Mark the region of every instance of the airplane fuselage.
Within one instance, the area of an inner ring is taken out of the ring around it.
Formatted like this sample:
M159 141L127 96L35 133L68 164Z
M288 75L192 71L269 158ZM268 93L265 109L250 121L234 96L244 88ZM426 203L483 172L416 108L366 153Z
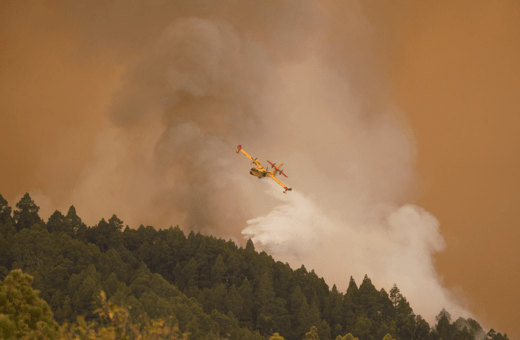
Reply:
M254 167L250 169L250 174L259 178L262 178L267 176L267 171L259 169L260 168Z

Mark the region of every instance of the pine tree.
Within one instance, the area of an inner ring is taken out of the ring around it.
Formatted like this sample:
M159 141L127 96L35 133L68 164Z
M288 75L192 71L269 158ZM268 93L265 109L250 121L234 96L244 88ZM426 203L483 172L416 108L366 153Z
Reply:
M427 339L430 332L430 327L428 323L419 315L416 318L416 326L414 330L414 333L413 338L418 340Z
M341 324L343 318L342 313L343 301L343 297L341 293L337 289L336 285L334 285L329 295L328 299L331 311L330 312L330 316L326 317L327 321L332 325L337 324Z
M9 259L11 254L10 249L11 248L10 243L6 240L2 234L0 234L0 279L2 279L6 276L8 275L7 265L8 266L10 267L10 263Z
M228 311L233 313L233 315L239 319L242 317L244 301L242 297L239 293L234 284L230 287L225 303Z
M304 294L300 291L300 287L299 285L295 287L288 300L289 304L290 321L292 328L290 334L289 333L288 338L292 339L302 335L302 330L307 331L308 327L300 328L300 323L299 318L303 303L307 304L307 308L309 308Z
M407 300L400 292L399 288L398 288L395 283L393 287L390 291L390 300L391 300L396 312L396 314L401 314L407 317L411 316L413 313L413 311L409 304Z
M258 285L255 290L255 296L258 303L257 309L260 309L270 305L274 302L275 294L272 283L267 272L264 272Z
M47 229L50 233L57 232L61 232L63 228L65 216L60 212L57 209L49 218L46 224Z
M242 312L238 317L241 326L250 328L251 330L253 327L253 321L256 316L254 305L255 298L254 300L253 290L252 286L247 278L245 278L241 286L239 287L238 292L242 298L243 304Z
M198 285L198 269L199 267L197 262L195 258L191 258L187 264L184 267L181 272L181 276L183 279L181 290L190 288L191 287L197 287Z
M390 299L393 305L394 309L397 309L400 299L401 301L402 296L400 293L400 291L395 283L394 284L391 290L390 291Z
M255 252L255 248L253 243L251 239L249 238L246 244L246 248L245 248L247 252L251 252L249 253Z
M381 315L383 323L386 323L395 318L395 310L392 302L388 294L384 288L382 288L379 293L379 302L381 306Z
M54 320L53 315L47 303L38 296L38 292L30 287L34 279L30 275L22 273L22 270L12 270L10 273L0 285L0 333L0 337L7 338L10 336L17 339L22 338L29 338L34 339L39 338L58 339L60 329L58 325Z
M65 217L67 226L67 233L71 233L76 236L81 229L86 229L85 225L82 221L80 217L76 214L76 210L74 206L72 205L71 205Z
M450 339L451 337L451 332L452 334L450 323L451 319L451 315L444 309L443 309L436 318L437 321L436 330L439 335L440 339Z
M396 332L399 339L404 340L411 340L412 338L415 327L415 315L410 315L408 316L402 313L398 313L395 319L396 327Z
M312 326L309 332L305 333L305 340L320 340L317 329L315 326Z
M66 296L66 297L63 304L62 312L62 316L61 321L72 321L74 316L71 304L71 301L69 296Z
M383 340L395 340L388 332L383 338Z
M207 289L208 288L203 289L209 293L206 297L208 304L208 314L214 309L224 314L227 313L226 303L227 291L224 284L220 283L213 288Z
M116 274L112 272L103 284L103 288L106 293L107 293L107 297L109 298L113 295L114 295L118 288L121 282L118 279Z
M321 321L317 327L319 337L323 340L330 340L332 337L331 332L331 328L328 323L324 320L321 320Z
M38 214L39 208L33 201L27 192L22 198L15 206L19 209L14 211L13 218L15 222L16 230L19 231L26 228L28 229L35 224L39 224L41 227L44 224Z
M358 288L356 283L351 275L348 288L346 294L344 295L343 306L343 319L344 317L343 325L347 331L353 331L356 321L356 315L360 308L358 301Z
M468 318L467 320L469 327L470 334L476 339L480 339L484 338L486 334L483 329L481 325L475 320L471 318Z
M382 309L382 305L379 303L380 297L379 293L370 280L366 274L364 279L358 290L358 299L361 313L366 315L375 325L379 325L381 318L380 313Z
M319 311L317 307L314 303L309 307L306 301L303 301L298 317L298 325L297 330L303 335L309 329L314 326L320 325L321 320Z
M221 283L224 283L224 279L227 269L221 254L219 254L216 259L214 264L211 270L211 285L214 286Z
M364 315L360 315L356 320L355 326L353 332L353 334L361 340L374 340L372 335L371 334L372 323L369 318Z
M226 260L227 272L226 280L230 285L235 284L238 288L242 283L243 279L245 278L245 274L247 270L247 264L242 255L242 254L237 251L231 251L228 253L227 262Z
M38 287L42 284L39 279L38 274L43 278L47 278L51 270L56 264L57 251L54 240L47 231L38 224L34 224L30 229L24 228L12 238L11 254L16 262L13 263L13 267L27 271L31 274L36 276L35 283Z
M115 274L119 281L128 282L128 271L127 266L121 258L119 254L115 249L111 248L106 252L101 255L101 260L98 265L99 271L101 275L102 280L106 280L111 274Z
M71 301L73 309L77 315L83 315L88 318L92 318L94 314L94 308L93 303L102 290L100 276L92 265L88 270L81 273L80 275L81 279L77 289L73 292Z
M12 221L11 212L12 212L12 208L8 205L8 201L0 194L0 234L2 234L7 237L7 233L4 233L4 231L2 227L9 221L13 222Z

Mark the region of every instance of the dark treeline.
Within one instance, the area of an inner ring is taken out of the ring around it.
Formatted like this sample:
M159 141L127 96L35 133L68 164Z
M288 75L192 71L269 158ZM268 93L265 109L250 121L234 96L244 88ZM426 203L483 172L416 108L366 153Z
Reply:
M90 318L95 318L93 301L103 290L110 302L130 307L130 316L136 320L145 313L151 318L164 318L179 326L181 332L191 332L190 339L217 338L219 334L230 334L231 339L263 339L276 332L286 339L302 339L312 326L316 327L320 339L325 340L351 333L360 340L381 340L388 334L397 340L425 339L438 340L507 339L507 335L490 330L487 335L476 320L462 318L453 321L448 311L441 310L434 325L430 325L419 315L415 315L411 306L395 284L388 292L383 288L378 290L366 275L359 287L351 276L347 291L343 294L334 285L331 290L323 279L304 267L294 270L289 265L275 260L265 252L257 253L250 239L245 248L237 246L234 242L190 232L187 237L179 227L157 230L151 226L131 229L114 215L107 221L103 219L95 226L89 227L84 224L72 205L65 216L57 210L46 223L38 215L39 208L27 193L13 210L0 194L0 279L5 278L12 269L20 269L34 277L33 286L50 306L58 323L73 321L80 315Z

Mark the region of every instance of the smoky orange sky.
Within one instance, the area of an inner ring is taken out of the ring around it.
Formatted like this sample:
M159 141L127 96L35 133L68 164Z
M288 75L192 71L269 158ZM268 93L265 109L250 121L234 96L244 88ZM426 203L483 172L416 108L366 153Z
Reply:
M149 103L163 100L169 93L157 94L164 84L155 84L153 64L162 65L171 51L160 48L162 39L181 46L188 39L175 33L196 26L207 31L217 27L228 47L240 39L240 54L222 52L230 62L222 66L229 74L213 74L212 60L203 60L210 75L198 84L215 99L198 100L197 93L183 89L170 98L177 105L162 116L162 122L175 118L192 119L212 138L197 139L197 156L207 143L227 145L249 142L260 157L284 158L284 147L296 147L298 138L282 137L283 131L270 132L265 127L276 127L276 116L263 117L258 112L278 106L277 114L282 115L291 101L260 94L278 84L277 76L264 76L284 66L280 78L289 79L301 69L299 79L320 86L319 77L305 71L319 49L319 61L349 81L350 90L368 121L391 104L395 115L414 150L402 159L413 164L414 176L387 175L403 190L392 188L395 204L414 203L437 217L447 247L434 255L436 269L447 289L456 293L479 322L518 339L520 335L520 291L520 227L520 160L520 3L506 0L455 1L286 1L266 1L267 7L243 5L229 0L216 7L205 1L166 5L136 1L124 6L110 2L77 3L70 5L40 1L7 1L0 3L0 192L13 207L23 194L29 191L46 219L54 209L64 210L73 203L84 220L91 224L110 213L117 213L122 220L145 224L178 223L170 219L173 214L190 216L193 204L182 201L169 190L158 192L149 188L160 185L151 180L107 197L98 197L97 186L108 185L107 175L91 169L102 162L123 174L119 188L126 182L124 167L131 167L150 150L167 157L173 151L161 149L162 142L181 132L179 125L165 123L171 130L163 132L163 127L134 125L142 118L135 107L144 107L152 113L160 109ZM207 199L193 196L217 220L238 224L256 216L247 203L223 216L216 201L219 189L228 193L220 204L232 203L233 194L242 195L239 178L232 188L202 176ZM127 180L154 175L179 190L179 180L189 181L198 163L187 154L174 154L176 160L190 162L190 167L160 161L154 169L140 168L129 174ZM140 191L149 194L153 215L128 216L135 207L106 205L121 195L137 195ZM113 152L125 154L126 160L111 166L109 153L99 152L103 141L111 141ZM208 110L233 111L232 116L204 122L196 119ZM242 226L225 232L218 226L205 231L219 230L222 236L239 237ZM181 227L187 231L189 223L203 223L205 219L180 217ZM226 124L232 126L225 137L212 133ZM175 20L179 18L220 18L212 22ZM160 141L152 143L147 131L156 131ZM287 163L286 167L294 177L299 169ZM273 148L276 135L283 139L283 145ZM232 83L237 81L248 91L237 91ZM383 189L374 196L388 200ZM149 89L151 94L137 93L133 90ZM220 82L217 88L200 84ZM181 187L184 195L194 187ZM267 138L270 149L261 148ZM189 68L194 65L181 60Z

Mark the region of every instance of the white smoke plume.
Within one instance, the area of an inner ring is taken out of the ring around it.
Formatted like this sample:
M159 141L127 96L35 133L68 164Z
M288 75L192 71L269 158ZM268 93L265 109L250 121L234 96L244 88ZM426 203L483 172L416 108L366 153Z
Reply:
M99 16L86 35L99 47L114 44L122 55L127 54L126 72L107 112L112 125L98 136L93 157L70 198L90 226L114 212L132 227L144 224L162 228L178 224L185 230L192 229L242 242L245 235L275 256L296 266L303 264L326 278L327 283L345 289L351 274L359 281L367 273L376 286L390 289L395 282L416 311L431 323L444 306L454 314L469 315L452 298L435 272L432 255L444 247L437 220L419 207L405 203L413 196L415 150L413 140L397 117L397 111L390 102L380 99L383 104L374 106L355 90L355 82L363 73L355 48L338 50L326 39L331 29L325 13L316 1L265 1L247 5L226 0L217 7L206 1L172 2L161 8L159 3L135 1L136 6L117 10L117 2L105 17L105 8L97 9ZM277 184L249 176L248 159L233 152L238 144L260 161L286 162L287 184L295 190L283 196ZM341 53L358 63L354 73L336 57ZM348 16L363 18L358 6L353 6ZM140 15L138 3L146 4L149 17ZM351 32L347 43L364 34ZM353 28L365 30L366 22L361 24ZM136 22L136 29L127 22Z
M348 284L349 275L353 276L359 285L366 273L378 288L384 287L388 292L395 282L403 294L410 301L415 313L421 315L431 324L435 324L435 317L444 307L456 316L471 317L470 313L457 302L451 292L443 288L432 261L434 252L444 250L444 241L439 232L439 222L430 214L423 209L409 203L400 207L376 206L365 222L350 222L346 219L332 219L326 209L321 209L310 199L298 191L293 191L291 196L281 194L278 187L272 187L266 192L283 203L275 207L268 214L249 220L243 234L251 238L255 244L274 256L277 260L290 263L293 268L298 268L303 264L308 270L313 269L330 284L336 284L341 291L345 291ZM343 216L356 215L347 205Z

